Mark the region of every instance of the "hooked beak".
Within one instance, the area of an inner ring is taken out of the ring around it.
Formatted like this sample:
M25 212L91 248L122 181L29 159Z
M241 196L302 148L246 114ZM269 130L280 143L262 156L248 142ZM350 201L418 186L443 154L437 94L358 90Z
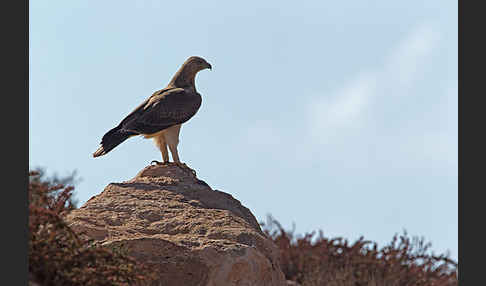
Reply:
M211 64L207 63L209 69L212 70L212 68Z

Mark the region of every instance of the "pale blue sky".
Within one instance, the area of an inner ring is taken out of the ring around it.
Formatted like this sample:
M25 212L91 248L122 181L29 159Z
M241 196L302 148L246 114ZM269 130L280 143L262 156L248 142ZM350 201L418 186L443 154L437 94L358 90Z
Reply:
M153 159L160 160L160 153L151 140L131 138L105 156L94 159L91 155L97 148L102 136L154 91L163 87L187 57L197 55L204 57L214 68L198 73L195 83L204 100L199 112L182 127L179 151L182 160L195 170L211 187L231 194L251 210L260 222L270 213L289 229L295 221L297 234L322 228L326 236L342 236L353 241L362 235L382 245L403 229L432 241L434 252L449 250L456 260L458 251L457 174L457 92L457 1L258 1L115 1L36 1L30 1L29 140L29 163L31 167L43 166L62 175L76 169L84 180L75 188L81 204L102 191L107 184L130 179Z

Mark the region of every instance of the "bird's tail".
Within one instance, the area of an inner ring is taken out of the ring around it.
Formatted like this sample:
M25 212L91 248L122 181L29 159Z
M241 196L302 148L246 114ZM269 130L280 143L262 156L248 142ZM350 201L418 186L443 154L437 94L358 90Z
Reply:
M135 135L137 134L133 132L129 132L121 130L120 127L115 127L109 131L103 136L100 147L93 153L93 157L96 157L101 156L106 154L131 136Z

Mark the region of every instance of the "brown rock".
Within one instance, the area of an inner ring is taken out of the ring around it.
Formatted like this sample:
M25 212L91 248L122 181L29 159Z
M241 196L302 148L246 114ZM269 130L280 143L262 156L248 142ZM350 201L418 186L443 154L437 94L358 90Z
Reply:
M285 285L286 281L278 263L278 251L275 245L266 237L252 213L237 200L230 195L210 188L206 183L197 178L194 171L189 168L172 164L145 167L134 179L126 182L109 184L102 193L91 198L80 208L71 212L66 219L75 231L82 231L102 245L118 246L123 245L130 255L143 262L157 265L161 285Z

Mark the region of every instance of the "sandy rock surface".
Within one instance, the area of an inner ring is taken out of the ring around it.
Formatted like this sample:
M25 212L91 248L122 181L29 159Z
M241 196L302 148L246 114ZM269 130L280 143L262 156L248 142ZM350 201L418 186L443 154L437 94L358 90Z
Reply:
M126 182L109 184L101 194L93 197L80 208L71 212L66 219L75 231L84 231L99 244L117 246L123 246L131 255L142 262L155 264L159 270L160 285L287 285L278 263L278 249L264 234L252 213L237 200L227 193L211 189L206 183L198 179L192 169L171 164L149 166L145 168L131 180Z

